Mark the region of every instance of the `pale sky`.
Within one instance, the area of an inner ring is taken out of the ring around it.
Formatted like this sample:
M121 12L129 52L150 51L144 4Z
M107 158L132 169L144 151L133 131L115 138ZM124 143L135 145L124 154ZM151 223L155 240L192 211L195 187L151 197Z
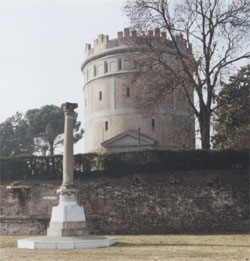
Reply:
M13 115L18 111L24 113L30 109L39 108L44 105L53 104L59 106L66 101L78 103L79 107L76 111L79 113L78 119L83 122L83 76L80 70L81 65L84 59L84 53L85 43L92 43L97 38L98 34L108 34L111 38L116 38L117 32L129 26L128 20L121 10L126 0L0 0L0 118L0 122ZM80 141L75 147L75 153L79 153L83 152L83 141Z
M122 31L125 27L129 27L129 22L126 16L122 12L122 8L127 0L0 0L0 123L4 121L18 111L24 113L30 109L39 108L44 105L53 104L59 106L66 101L78 103L79 108L76 110L79 114L78 119L83 123L83 76L80 70L81 65L84 60L84 51L86 42L92 44L99 34L109 35L111 39L117 37L117 32ZM83 153L83 139L75 145L75 153Z

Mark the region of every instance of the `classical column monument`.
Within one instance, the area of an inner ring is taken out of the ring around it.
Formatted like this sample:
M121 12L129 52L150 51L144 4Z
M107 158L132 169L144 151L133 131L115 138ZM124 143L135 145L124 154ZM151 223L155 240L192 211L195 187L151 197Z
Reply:
M65 138L64 143L63 170L63 182L61 186L57 191L57 193L59 196L59 205L52 208L52 214L50 224L47 233L48 236L61 236L65 237L76 236L81 236L87 234L85 218L84 209L77 204L77 198L78 190L74 184L73 179L73 113L74 109L78 107L77 104L71 103L65 103L61 105L65 115L65 121L64 134Z
M75 103L69 103L67 102L61 105L65 115L64 138L63 174L63 182L61 186L57 191L59 198L59 205L53 208L50 223L47 232L47 236L41 237L24 239L18 240L18 248L43 249L64 249L87 248L108 247L116 242L114 238L97 237L97 236L88 235L84 211L83 207L78 205L77 200L77 195L79 191L74 184L73 173L73 110L79 106Z

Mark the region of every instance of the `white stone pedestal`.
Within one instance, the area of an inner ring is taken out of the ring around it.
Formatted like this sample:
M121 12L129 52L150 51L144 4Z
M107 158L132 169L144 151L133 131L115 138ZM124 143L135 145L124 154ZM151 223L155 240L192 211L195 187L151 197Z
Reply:
M51 218L48 230L47 235L52 237L56 236L69 237L78 236L82 236L87 234L85 216L83 207L77 204L77 197L78 189L73 188L69 189L62 188L56 191L59 195L59 206L53 207L52 212Z

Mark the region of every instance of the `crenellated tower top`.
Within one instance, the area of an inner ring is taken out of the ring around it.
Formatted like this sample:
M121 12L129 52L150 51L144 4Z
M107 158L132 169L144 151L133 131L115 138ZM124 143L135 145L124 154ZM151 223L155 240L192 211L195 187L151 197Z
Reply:
M136 43L138 39L141 39L141 37L137 35L137 31L135 30L130 30L129 28L125 28L123 32L121 31L117 33L117 38L115 39L110 40L108 35L106 35L100 34L96 40L94 40L94 45L88 44L85 45L85 58L88 58L89 56L97 54L104 51L105 50L118 47L132 45ZM173 46L173 42L166 38L166 32L162 31L162 33L159 28L155 28L154 30L149 30L144 36L152 39L153 37L153 40L159 42L159 43L166 42L169 47ZM176 40L180 47L185 49L187 48L187 44L185 39L184 39L182 34L178 35L176 35Z

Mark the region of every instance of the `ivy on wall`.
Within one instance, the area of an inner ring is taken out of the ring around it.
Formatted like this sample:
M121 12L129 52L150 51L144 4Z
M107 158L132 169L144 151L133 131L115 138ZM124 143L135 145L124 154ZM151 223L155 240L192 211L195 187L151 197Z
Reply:
M213 150L171 151L167 150L146 150L138 152L128 152L109 154L98 154L94 153L86 154L78 154L74 156L74 174L77 179L91 178L104 176L117 177L137 173L148 173L161 172L173 170L177 171L210 169L245 169L249 167L249 150L225 150L221 151ZM54 156L21 156L0 158L0 181L17 180L62 180L62 164L63 158L61 154Z

